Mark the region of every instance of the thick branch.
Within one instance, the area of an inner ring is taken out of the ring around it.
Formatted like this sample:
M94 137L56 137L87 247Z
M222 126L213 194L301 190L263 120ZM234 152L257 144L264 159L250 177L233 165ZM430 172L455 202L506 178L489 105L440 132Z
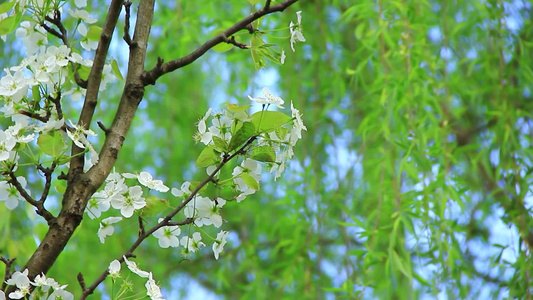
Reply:
M254 21L266 15L275 12L282 11L299 0L286 0L274 6L270 6L268 1L266 6L260 10L253 13L237 23L214 38L206 42L187 56L156 66L152 70L144 72L142 76L142 80L145 85L154 85L157 79L163 75L190 64L207 52L211 48L224 41L237 32L244 29L248 29L248 26Z
M97 103L99 90L102 78L102 74L111 40L111 38L119 17L123 3L123 0L113 0L110 6L95 55L93 64L88 79L87 90L84 103L78 124L84 126L84 129L89 129L95 110ZM73 158L70 163L70 167L69 176L77 176L78 173L82 172L84 163L84 155L77 156L84 150L73 144L72 147L72 154Z
M43 273L46 274L62 251L81 221L89 198L96 190L100 186L107 175L103 171L101 174L90 176L82 173L83 165L83 155L77 155L84 150L73 145L73 157L70 163L71 168L68 175L68 184L61 203L61 211L54 222L49 222L49 229L47 233L36 250L23 268L29 270L29 276L32 280L36 275ZM121 9L123 0L113 0L110 6L109 10L95 58L89 81L86 99L80 118L80 122L88 129L96 104L96 100L101 79L102 71L110 39ZM112 165L111 163L107 169L111 169Z

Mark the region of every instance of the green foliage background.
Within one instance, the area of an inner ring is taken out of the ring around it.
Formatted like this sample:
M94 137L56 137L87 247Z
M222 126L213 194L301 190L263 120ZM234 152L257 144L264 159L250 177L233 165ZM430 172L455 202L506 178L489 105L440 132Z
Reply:
M163 77L155 86L149 87L115 170L120 172L148 170L176 188L185 180L199 180L206 174L193 165L202 148L194 143L195 124L209 106L228 101L247 104L247 94L254 95L267 83L302 111L308 131L296 149L296 158L282 179L265 178L261 191L240 204L230 203L223 209L224 229L231 231L230 241L218 262L208 249L185 261L177 251L159 248L154 237L136 253L141 266L152 270L170 297L194 293L197 284L223 299L288 299L365 298L398 299L444 296L451 298L531 298L533 230L531 191L532 151L531 99L533 30L531 23L532 5L527 1L430 1L423 0L375 1L308 0L299 2L283 13L266 16L259 29L281 28L296 20L295 11L302 10L305 43L297 45L296 53L290 52L288 40L276 40L275 36L287 36L288 30L266 39L281 44L287 51L287 61L281 68L274 64L256 72L249 50L234 49L223 53L210 51L195 63ZM168 60L188 54L211 36L251 12L247 1L198 1L160 1L157 5L146 69L153 67L158 57ZM82 272L89 283L135 239L135 223L121 225L118 233L101 245L96 235L98 224L86 219L49 274L77 293L76 273ZM31 254L45 229L30 208L10 212L0 205L0 254L15 257L21 266ZM102 94L96 119L109 123L121 89L120 84ZM125 68L125 45L120 39L123 28L119 25L112 54ZM36 190L41 188L36 175L27 175ZM7 64L17 52L8 52L2 61ZM96 13L103 17L105 6L95 7ZM110 284L98 291L108 294ZM244 43L250 36L241 34Z

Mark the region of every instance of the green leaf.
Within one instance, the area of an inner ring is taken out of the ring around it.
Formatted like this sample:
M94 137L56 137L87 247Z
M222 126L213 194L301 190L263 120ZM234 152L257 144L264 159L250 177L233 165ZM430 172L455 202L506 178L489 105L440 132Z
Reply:
M262 49L259 47L264 44L264 43L259 33L254 33L251 39L251 52L254 63L256 70L258 70L267 66L267 64L264 58L263 57L264 55Z
M410 279L412 279L412 275L409 266L406 266L396 251L392 251L391 255L392 257L393 263L398 270Z
M279 127L274 130L276 134L279 139L283 140L289 131L289 129L284 127Z
M35 102L38 103L41 101L41 96L40 92L39 85L34 85L32 88L32 95Z
M253 153L251 157L253 159L258 161L267 162L275 162L276 155L274 150L271 146L265 145L266 146L261 146L253 149Z
M246 184L247 185L251 188L257 191L258 189L259 191L259 184L250 174L246 173L241 173L241 177Z
M92 68L87 66L81 65L80 66L78 69L78 72L81 78L85 80L87 80L89 76L91 69Z
M223 42L221 42L213 47L212 49L218 52L225 52L230 50L234 47L232 46L234 45ZM215 37L223 33L226 29L231 27L234 24L228 21L224 21L220 26L220 29L216 30L213 35L213 37ZM240 37L238 36L234 36L235 40L235 41L240 42Z
M57 181L54 186L56 191L60 194L64 194L66 190L66 182L64 181Z
M52 133L42 134L38 138L37 142L42 152L53 157L57 157L62 154L62 152L66 145L61 135L58 133L50 132Z
M66 155L60 155L60 156L55 159L55 160L58 165L62 165L68 163L70 161L71 157Z
M142 210L141 212L142 216L155 216L163 211L169 207L169 201L165 199L162 199L156 196L152 195L151 195L146 198L146 205Z
M269 132L274 130L278 128L282 125L290 121L291 117L283 113L275 111L261 111L255 113L251 116L252 122L255 126L259 132Z
M221 138L217 137L218 136L213 136L214 148L216 151L221 152L226 152L228 147L227 142Z
M124 79L120 72L118 64L116 60L115 59L111 59L111 62L112 70L114 74L119 80L123 81Z
M87 34L87 38L93 41L99 41L102 32L102 28L98 26L94 25L93 25L89 27Z
M15 30L18 24L17 20L21 21L20 20L19 15L21 14L18 14L11 16L4 19L0 21L0 36L9 34L10 33Z
M213 146L211 145L210 145L203 149L203 150L200 154L196 162L196 166L201 167L205 167L209 166L214 165L218 162L219 158L219 154L215 151Z
M6 13L13 8L13 6L17 3L13 1L14 2L8 2L0 4L0 14L2 14Z
M231 103L226 103L226 106L229 111L234 112L238 112L247 110L252 105L247 105L241 106L237 104Z
M239 146L246 142L251 137L255 134L255 127L253 123L249 122L244 122L239 130L235 133L230 141L228 151L231 151L235 149Z

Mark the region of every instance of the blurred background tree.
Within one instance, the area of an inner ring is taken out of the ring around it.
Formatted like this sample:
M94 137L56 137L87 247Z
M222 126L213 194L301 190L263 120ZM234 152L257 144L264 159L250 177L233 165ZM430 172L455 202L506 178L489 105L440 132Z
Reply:
M149 87L116 166L117 172L148 170L176 188L184 181L204 178L204 171L193 166L201 147L194 144L195 124L208 108L226 102L247 104L247 95L256 95L265 85L301 108L308 131L284 177L276 181L270 175L259 192L238 205L233 203L225 208L223 229L231 232L228 245L218 261L207 251L185 260L177 251L160 249L153 238L136 252L141 266L150 266L168 298L259 299L275 298L292 299L375 298L385 299L458 298L531 298L533 232L531 187L533 122L531 96L533 39L532 6L529 1L457 1L405 0L392 1L306 0L291 6L287 12L266 18L257 26L261 30L280 28L295 20L295 12L301 10L305 41L292 53L286 40L282 41L288 55L284 66L270 65L256 72L250 51L235 48L223 53L210 51L195 63L161 78L155 86ZM247 2L201 0L197 1L158 1L146 68L154 67L158 56L168 60L188 54L206 40L251 12ZM81 271L88 280L97 276L108 264L110 258L121 254L133 238L117 234L101 245L96 235L97 223L85 220L49 274L76 292L75 274ZM23 262L31 255L45 226L36 219L31 208L10 212L0 205L0 252ZM121 88L119 81L100 103L96 118L108 124ZM111 55L125 67L125 46L116 31ZM4 66L19 55L12 44L5 44ZM94 6L95 13L105 14L105 6ZM289 31L267 37L272 42ZM102 287L98 292L106 295L109 287Z

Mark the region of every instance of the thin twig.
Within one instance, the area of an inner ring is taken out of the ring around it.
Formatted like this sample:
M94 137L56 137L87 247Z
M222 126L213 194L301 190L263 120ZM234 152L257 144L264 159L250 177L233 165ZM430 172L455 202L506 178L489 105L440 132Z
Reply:
M45 176L45 186L42 193L41 197L39 201L43 204L46 200L48 196L51 186L52 178L52 174L56 167L56 162L53 162L51 166L52 167L46 168L39 164L37 167Z
M36 200L32 198L22 186L13 172L9 172L9 178L8 183L12 184L17 190L22 197L29 203L33 206L37 208L36 213L41 216L47 221L49 225L55 222L55 218L49 211L44 208L44 203L40 201L36 201Z
M145 233L145 229L142 217L139 214L138 219L139 226L138 235L140 236L144 234Z
M61 106L61 93L59 90L56 96L57 97L54 97L48 96L48 98L55 106L57 114L57 119L59 120L63 119L63 114Z
M44 117L36 113L30 112L23 110L19 110L18 113L40 121L44 123L48 122L49 118L49 116L44 116Z
M231 44L241 49L247 49L251 48L247 45L242 43L240 43L236 41L234 36L232 36L232 37L228 39L229 38L224 38L224 42L230 44Z
M82 273L80 273L82 272L78 273L77 277L78 283L79 283L81 288L83 289L81 290L85 290L86 286L84 278Z
M97 124L100 129L107 135L109 133L109 129L100 121L97 121Z
M4 291L7 285L7 281L10 277L11 276L10 271L12 265L16 258L10 259L9 259L5 257L0 257L0 261L4 263L5 265L5 271L4 280L2 281L2 285L0 290Z
M48 16L45 17L45 20L51 23L57 27L60 31L61 32L57 34L59 35L53 34L55 35L61 39L64 44L65 45L70 48L69 45L68 39L67 32L61 21L61 14L59 10L55 10L53 18L52 18ZM44 21L42 25L44 28Z
M131 37L129 33L130 27L130 11L132 2L131 1L127 1L123 3L125 10L125 22L123 39L127 44L130 48L132 46L132 42Z

